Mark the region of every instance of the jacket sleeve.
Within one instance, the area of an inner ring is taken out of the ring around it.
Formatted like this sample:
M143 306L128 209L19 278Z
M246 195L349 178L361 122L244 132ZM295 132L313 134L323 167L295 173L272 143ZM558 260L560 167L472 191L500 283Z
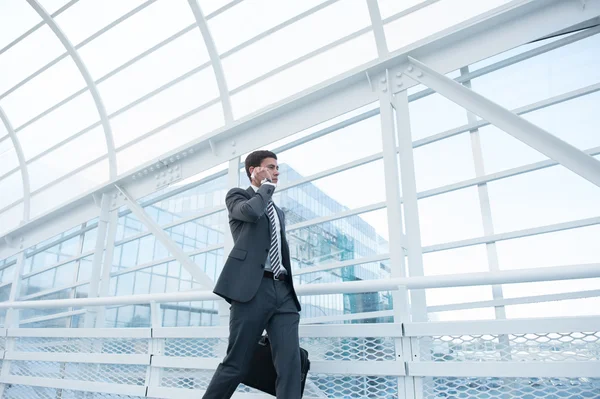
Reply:
M248 199L244 190L237 188L235 188L229 191L226 197L226 206L231 218L245 222L256 223L261 216L264 213L268 203L272 196L275 188L271 185L263 184L252 198Z

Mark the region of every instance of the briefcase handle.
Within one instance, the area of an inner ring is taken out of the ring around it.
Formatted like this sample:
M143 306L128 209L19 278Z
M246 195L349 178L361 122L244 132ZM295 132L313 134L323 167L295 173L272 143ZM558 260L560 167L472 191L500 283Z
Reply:
M269 340L268 335L264 334L266 335L261 336L260 340L259 340L258 344L262 346L266 346L269 345Z

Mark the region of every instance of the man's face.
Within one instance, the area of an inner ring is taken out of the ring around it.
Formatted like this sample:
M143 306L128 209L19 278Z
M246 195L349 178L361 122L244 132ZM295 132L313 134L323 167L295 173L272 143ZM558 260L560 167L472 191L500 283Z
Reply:
M271 175L273 183L277 183L278 182L279 170L278 164L276 159L272 158L264 158L260 166L268 169Z

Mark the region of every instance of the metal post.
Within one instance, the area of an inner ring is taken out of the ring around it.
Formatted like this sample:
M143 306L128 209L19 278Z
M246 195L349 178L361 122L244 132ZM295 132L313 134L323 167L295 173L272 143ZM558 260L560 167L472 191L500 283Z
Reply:
M118 224L118 208L111 211L109 215L108 226L108 232L106 242L105 254L102 268L102 275L99 286L98 297L104 297L108 296L110 287L110 276L112 268L116 236ZM96 324L95 327L100 328L104 327L105 321L105 316L106 306L101 306L97 308Z
M394 117L391 94L388 84L390 78L386 75L381 81L383 86L379 88L380 111L382 135L383 155L389 238L391 274L393 278L406 277L405 262L405 245L401 205L400 181L398 169L396 137L394 123ZM392 295L394 315L394 322L399 323L410 320L410 312L408 308L408 296L399 291L394 291ZM414 388L411 380L407 377L399 377L397 386L399 397L413 398ZM396 339L395 346L398 361L406 362L403 339Z
M79 234L78 251L78 255L82 255L84 247L86 230L85 231L86 222L81 225L82 232ZM77 260L74 271L72 283L76 285L81 265L82 258ZM78 287L73 287L68 294L70 299L76 298L75 294ZM66 324L67 328L73 327L73 317L71 316ZM69 307L68 311L73 311L73 307Z
M150 363L146 377L146 387L159 387L161 383L162 373L162 367L153 367L152 362L154 356L159 355L159 356L164 354L165 340L164 338L154 338L154 331L149 343ZM150 303L151 321L152 330L162 327L161 309L160 305L154 301Z
M22 274L26 257L23 249L18 253L8 301L13 302L16 300L20 293L21 279ZM19 309L9 309L7 311L5 319L5 326L7 329L12 328L19 328ZM4 378L10 375L11 364L11 360L4 360L2 363L2 368L0 372L1 377ZM6 338L5 351L13 351L15 347L15 338ZM0 384L0 398L4 397L4 393L6 386L5 384Z
M487 183L478 185L479 199L483 223L484 233L486 236L493 235L494 231L488 187ZM476 177L485 176L485 171L479 129L476 128L470 131L471 143L473 153ZM497 253L496 242L486 243L486 247L488 258L488 266L490 271L500 271L499 262ZM493 299L498 300L503 299L502 285L492 285ZM505 306L497 306L495 309L496 319L506 319ZM467 116L469 124L476 122L476 115L467 110ZM469 66L461 68L461 75L469 75ZM471 81L467 80L462 84L471 89Z
M409 277L424 276L423 258L418 205L414 159L407 92L404 90L393 96L393 104L396 110L396 124L398 132L398 141L402 194L406 227L406 238L408 257ZM427 321L427 312L425 290L413 290L410 292L412 321Z
M97 230L96 244L92 264L92 268L89 291L89 297L93 298L98 296L102 261L105 254L105 245L107 229L109 222L109 216L111 200L108 194L102 194L100 205L100 212ZM89 308L86 310L84 326L86 328L92 328L97 324L96 321L98 314L98 308Z
M494 235L494 231L489 194L487 182L477 186L484 231L485 236ZM476 128L470 131L471 145L473 154L476 177L485 176L485 170L479 130L480 129ZM488 269L493 272L500 270L496 242L486 243L486 247L488 262ZM503 355L504 361L509 361L512 357L510 351L510 340L507 335L503 334L499 336L499 350ZM492 285L492 293L494 301L503 299L503 292L502 285ZM504 305L494 307L496 319L506 319L506 310ZM477 118L471 111L466 110L468 123L471 124L476 122ZM462 76L469 74L469 67L467 66L460 69ZM463 85L471 90L471 80L464 80Z

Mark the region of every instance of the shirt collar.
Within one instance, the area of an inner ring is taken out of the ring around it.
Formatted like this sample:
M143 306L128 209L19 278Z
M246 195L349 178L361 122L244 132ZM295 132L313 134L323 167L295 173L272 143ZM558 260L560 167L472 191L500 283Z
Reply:
M256 185L251 184L251 186L256 193L259 189L259 187L254 186Z

